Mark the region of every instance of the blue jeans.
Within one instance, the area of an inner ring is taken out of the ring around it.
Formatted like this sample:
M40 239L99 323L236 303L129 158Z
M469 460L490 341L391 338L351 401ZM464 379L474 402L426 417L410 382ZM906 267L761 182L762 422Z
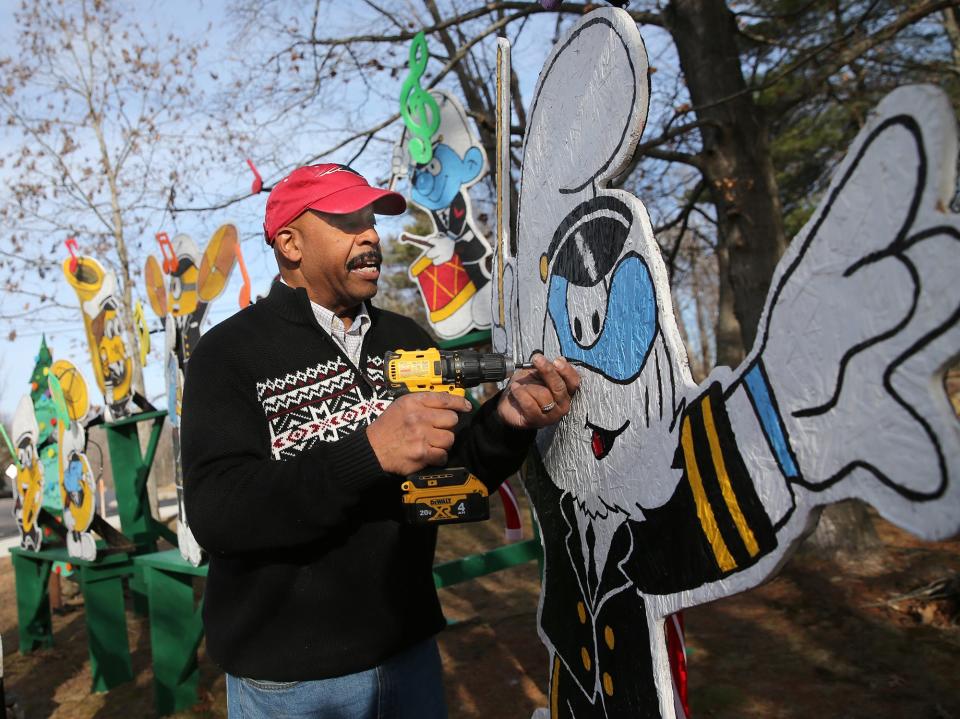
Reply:
M228 715L230 719L446 719L447 715L442 680L442 669L436 640L432 638L410 648L372 669L344 676L314 681L286 682L265 681L226 675Z

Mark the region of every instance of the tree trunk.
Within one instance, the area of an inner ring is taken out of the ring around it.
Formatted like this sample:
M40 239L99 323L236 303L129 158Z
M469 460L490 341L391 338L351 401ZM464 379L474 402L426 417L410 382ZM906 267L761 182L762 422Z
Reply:
M711 296L708 302L708 291L704 286L707 281L704 276L710 272L703 267L703 258L695 252L691 252L690 262L691 266L691 294L693 298L700 355L699 360L703 377L707 376L714 367L714 362L710 352L709 331L709 318L717 309Z
M954 69L960 69L960 13L957 8L948 8L943 11L943 25L951 45L954 65Z
M880 538L874 526L872 517L866 505L857 500L848 500L824 508L816 528L803 542L800 551L813 553L820 558L828 558L843 555L850 557L881 546Z
M740 325L734 310L734 295L728 278L729 256L728 249L722 242L718 242L716 253L719 280L717 308L717 321L715 333L716 347L716 365L720 366L737 367L742 361L745 355L743 342L740 329Z
M716 209L719 245L729 253L726 271L720 274L721 299L728 284L744 348L752 347L773 271L786 246L780 202L769 146L768 129L762 113L753 101L742 74L735 19L722 0L672 0L666 9L665 17L676 46L682 70L698 120L703 123L702 169ZM737 353L722 345L730 336L718 331L718 360Z

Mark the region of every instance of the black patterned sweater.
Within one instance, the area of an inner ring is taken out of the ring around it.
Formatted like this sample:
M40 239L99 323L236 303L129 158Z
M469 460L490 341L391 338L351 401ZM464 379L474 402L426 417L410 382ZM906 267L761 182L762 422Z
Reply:
M314 680L366 670L439 631L445 623L431 576L437 529L410 526L401 522L400 477L383 472L364 430L391 403L384 391L382 358L386 350L429 348L431 338L409 318L370 307L372 323L364 339L359 369L317 323L305 291L274 283L270 295L214 327L202 337L188 365L182 411L182 452L187 517L199 544L211 555L203 611L209 656L226 671L237 676L276 681ZM506 427L498 418L494 397L463 424L450 455L450 465L466 466L492 489L518 469L535 434Z

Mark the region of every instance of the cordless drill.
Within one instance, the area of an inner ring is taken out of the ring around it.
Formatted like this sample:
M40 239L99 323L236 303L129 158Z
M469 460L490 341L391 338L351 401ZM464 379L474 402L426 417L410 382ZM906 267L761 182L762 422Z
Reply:
M513 360L500 353L483 353L471 350L442 350L433 348L426 350L386 352L384 359L384 377L390 396L396 397L413 392L445 392L461 397L465 396L465 390L486 382L499 382L512 375L516 369L533 367L532 363L516 365ZM489 500L487 488L478 478L463 467L427 468L408 476L401 486L405 518L410 524L429 525L481 521L489 518Z

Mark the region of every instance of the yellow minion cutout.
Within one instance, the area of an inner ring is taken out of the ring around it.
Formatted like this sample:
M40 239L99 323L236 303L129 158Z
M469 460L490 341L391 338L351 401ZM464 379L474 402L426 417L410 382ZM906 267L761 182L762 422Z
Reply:
M177 260L177 266L171 273L168 304L170 312L174 317L185 317L197 312L199 300L198 289L198 277L199 273L198 262L199 252L196 244L188 235L179 235L173 239L173 245Z
M195 241L186 234L176 236L171 242L163 232L157 235L164 257L163 265L153 256L148 257L144 269L149 304L159 319L164 320L168 314L173 317L176 334L175 347L181 368L185 365L200 336L200 329L210 303L223 292L234 267L241 258L237 227L232 224L224 224L215 231L202 255ZM164 273L169 274L168 287L164 280Z
M16 489L17 493L14 509L14 513L20 534L20 545L24 550L39 551L42 540L42 532L37 521L42 504L44 475L36 444L39 436L39 429L30 395L24 395L18 403L13 419L12 426L13 441L17 456Z
M116 279L112 272L107 272L94 258L83 256L78 258L75 269L71 271L72 258L63 262L63 273L79 297L97 384L106 399L108 420L121 418L130 414L131 410L129 406L132 393L132 357L124 342L119 307L115 297Z
M216 230L201 255L196 243L187 235L180 235L171 240L163 231L156 235L163 257L162 263L152 256L148 257L144 269L148 301L153 311L165 323L165 369L168 419L171 425L178 501L178 520L177 527L178 545L181 555L196 567L203 561L203 552L193 536L183 509L183 490L179 451L179 422L183 383L183 371L200 336L200 329L210 303L223 293L234 266L239 265L244 281L240 296L241 308L249 304L249 279L242 259L237 228L232 224L224 224ZM165 280L165 274L169 275L169 288Z

